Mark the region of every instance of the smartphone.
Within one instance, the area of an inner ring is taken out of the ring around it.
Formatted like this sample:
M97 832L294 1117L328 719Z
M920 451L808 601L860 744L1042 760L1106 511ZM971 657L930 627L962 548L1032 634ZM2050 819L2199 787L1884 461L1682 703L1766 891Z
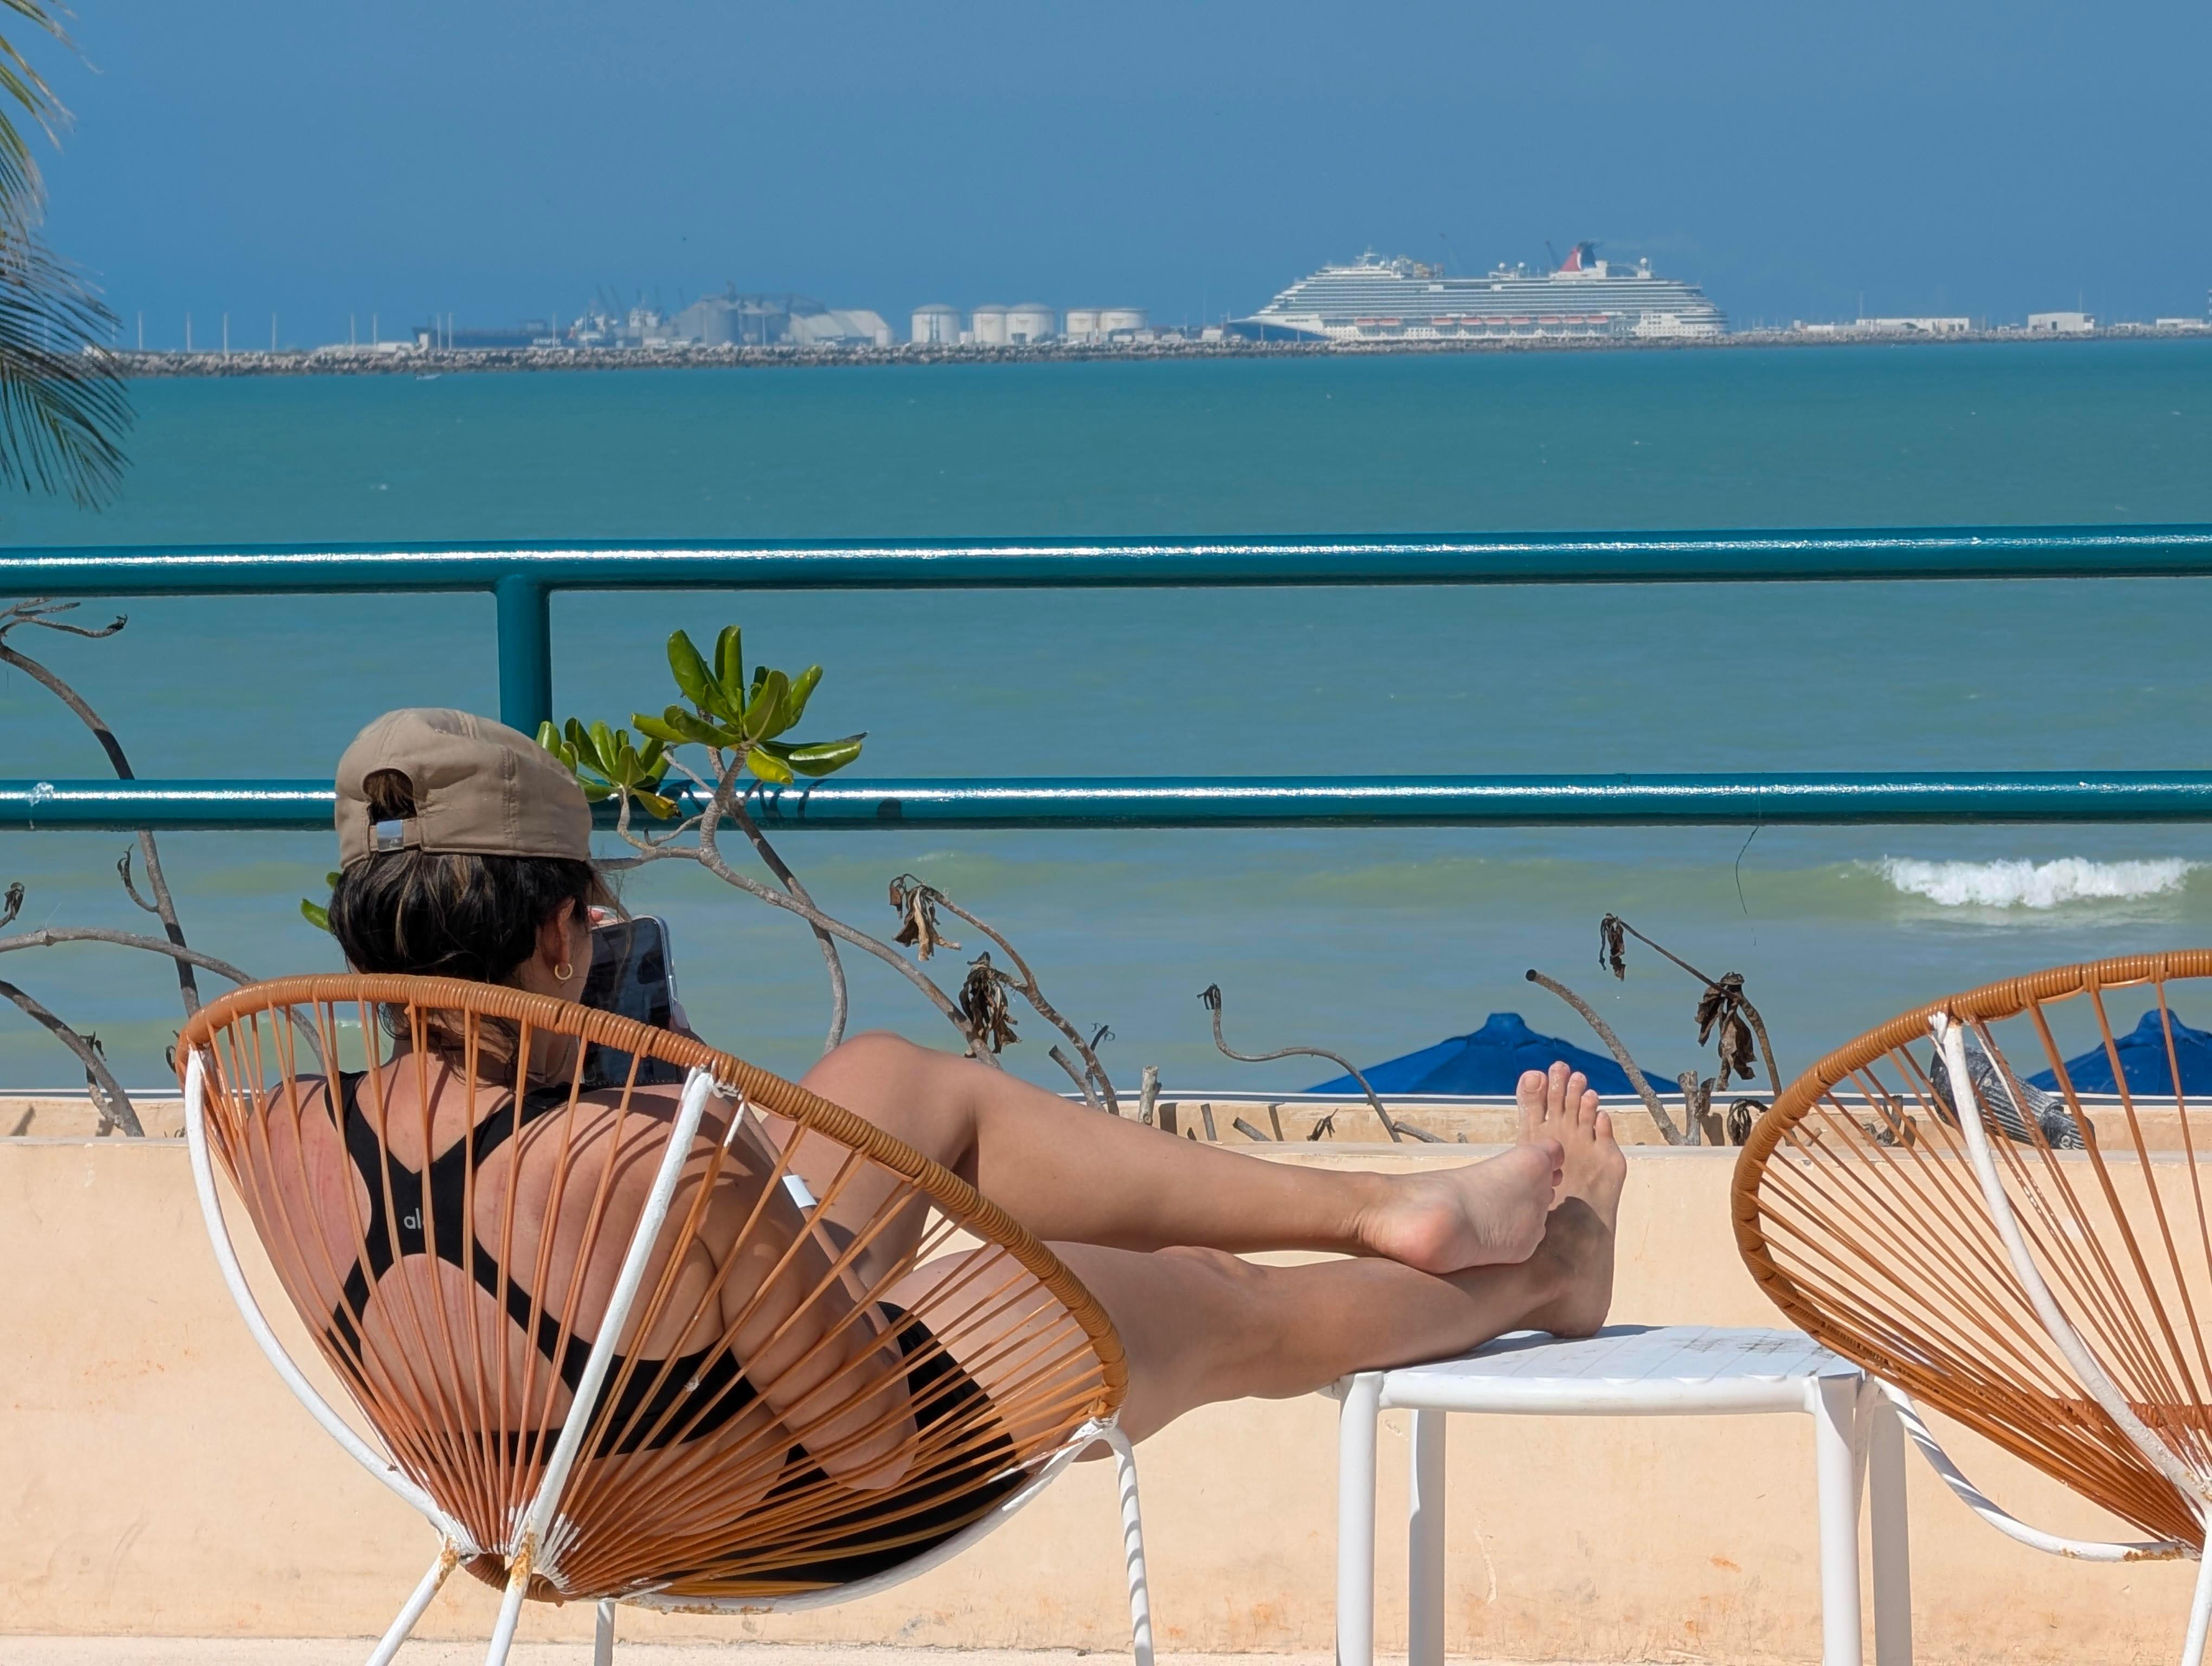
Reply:
M607 910L593 909L591 933L592 957L580 1003L662 1029L684 1029L684 1018L676 992L665 921L655 916L618 917ZM586 1085L596 1087L618 1085L629 1079L632 1055L594 1043L585 1063ZM647 1059L641 1063L635 1080L641 1085L679 1083L686 1074L682 1067L663 1061Z

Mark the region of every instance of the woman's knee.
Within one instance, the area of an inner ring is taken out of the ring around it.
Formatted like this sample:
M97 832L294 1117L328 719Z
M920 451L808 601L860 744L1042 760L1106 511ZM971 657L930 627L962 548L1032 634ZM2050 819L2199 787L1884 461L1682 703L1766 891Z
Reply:
M804 1085L838 1102L837 1086L850 1085L866 1086L879 1083L890 1084L911 1074L927 1062L927 1050L889 1031L868 1031L845 1039L805 1073Z

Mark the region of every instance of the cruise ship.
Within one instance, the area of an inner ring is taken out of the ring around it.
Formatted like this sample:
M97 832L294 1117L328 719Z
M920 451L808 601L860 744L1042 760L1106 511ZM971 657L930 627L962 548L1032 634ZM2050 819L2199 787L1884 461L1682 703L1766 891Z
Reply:
M1726 319L1694 283L1656 277L1646 259L1625 271L1596 256L1595 244L1582 241L1554 271L1534 273L1525 266L1498 267L1480 277L1448 277L1442 268L1403 258L1384 258L1369 252L1351 264L1331 264L1290 286L1255 314L1231 325L1237 334L1257 338L1355 341L1589 338L1626 340L1716 337L1726 332Z

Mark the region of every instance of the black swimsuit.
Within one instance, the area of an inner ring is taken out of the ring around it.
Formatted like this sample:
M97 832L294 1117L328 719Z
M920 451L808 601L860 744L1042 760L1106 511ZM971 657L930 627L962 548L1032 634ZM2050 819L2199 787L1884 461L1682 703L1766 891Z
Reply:
M513 1099L421 1170L409 1169L387 1152L358 1104L362 1073L341 1076L343 1142L368 1194L368 1266L356 1263L345 1278L330 1329L353 1360L364 1355L360 1330L376 1282L403 1256L428 1255L468 1273L534 1343L573 1394L579 1389L592 1347L537 1304L473 1237L465 1207L465 1178L520 1128L569 1103L565 1086L536 1090L522 1097L519 1118ZM1029 1479L1018 1469L976 1484L1012 1462L1013 1445L1002 1431L898 1493L874 1498L804 1533L811 1544L804 1564L760 1569L760 1577L781 1584L842 1584L894 1567L955 1534ZM714 1347L666 1359L612 1358L605 1381L620 1383L595 1455L626 1454L701 1438L726 1424L758 1397L728 1348ZM918 1426L924 1431L985 1399L982 1390L919 1320L887 1302L880 1304L908 1362L907 1379ZM794 1444L765 1505L830 1478L801 1445ZM840 1543L855 1539L879 1547L888 1507L908 1543L840 1554ZM509 1437L520 1447L538 1440L532 1432Z

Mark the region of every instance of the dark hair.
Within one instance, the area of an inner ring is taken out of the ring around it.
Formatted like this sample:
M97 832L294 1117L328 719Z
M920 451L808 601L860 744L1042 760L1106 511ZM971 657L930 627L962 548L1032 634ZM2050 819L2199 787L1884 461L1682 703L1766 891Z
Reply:
M587 861L555 858L428 852L412 848L378 853L346 868L335 885L328 909L330 927L350 965L360 972L450 976L495 984L507 979L535 952L539 930L568 902L579 910L613 900L598 871ZM373 771L363 782L373 820L404 820L416 813L412 784L404 772Z

